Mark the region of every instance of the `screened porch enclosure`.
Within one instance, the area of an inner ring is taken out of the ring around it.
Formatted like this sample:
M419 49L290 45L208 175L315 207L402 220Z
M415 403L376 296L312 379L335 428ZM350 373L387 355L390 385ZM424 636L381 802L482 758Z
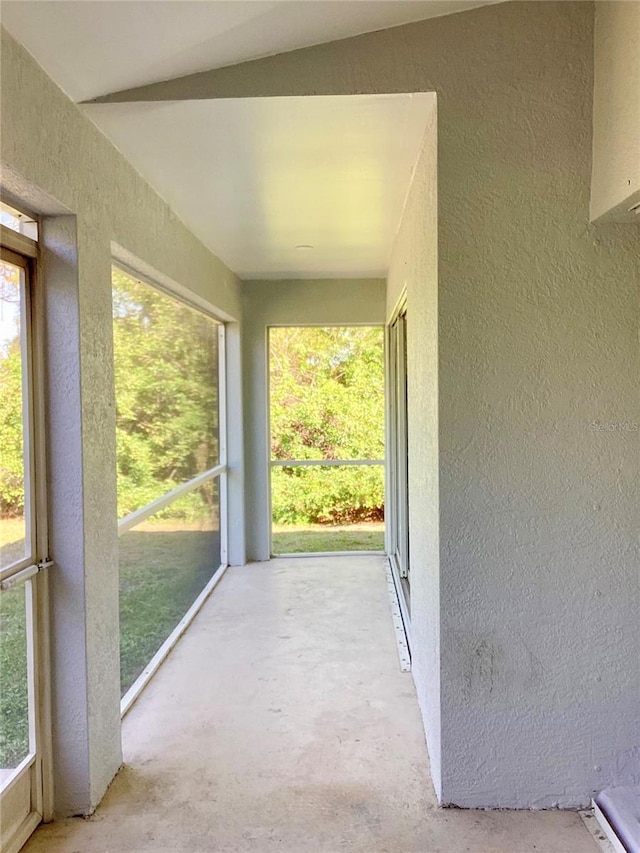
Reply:
M224 517L226 480L224 408L222 396L225 347L224 326L214 318L122 269L113 267L113 305L119 520L120 632L120 668L124 711L183 630L185 622L227 561Z
M269 329L269 384L271 551L274 555L290 554L384 552L385 544L384 510L385 506L384 367L384 332L382 327L364 326L304 327L273 327Z

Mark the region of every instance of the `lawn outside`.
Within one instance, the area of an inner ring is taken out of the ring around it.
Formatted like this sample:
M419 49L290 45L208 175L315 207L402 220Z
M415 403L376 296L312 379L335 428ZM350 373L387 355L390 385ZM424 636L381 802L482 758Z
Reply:
M26 631L26 602L24 584L0 594L0 769L14 769L29 752L28 709L28 677ZM24 523L21 518L0 519L0 564L4 566L20 558L24 552Z
M220 564L220 539L217 518L208 517L193 521L178 519L153 519L142 523L120 537L120 617L121 689L124 694L189 608ZM14 767L28 750L28 696L27 685L24 590L22 586L0 598L0 768ZM273 553L316 553L342 551L384 551L384 522L362 522L342 525L310 524L273 526ZM23 523L21 519L1 519L0 524L0 552L4 564L22 553Z
M199 521L189 521L181 519L157 519L144 522L120 538L119 572L120 576L120 632L121 692L126 692L188 610L220 565L220 536L217 524L210 517Z
M298 525L286 524L272 524L272 554L314 553L350 551L384 551L384 522L360 522L351 524L302 524Z
M4 568L8 566L12 563L24 557L25 539L25 522L24 517L12 517L8 518L0 518L0 567Z
M220 565L220 540L216 513L192 522L181 519L155 519L144 522L119 538L121 692L126 692L183 616ZM0 768L13 768L28 751L28 700L26 654L24 589L22 585L3 595L0 604ZM7 562L21 554L23 529L21 520L3 518L0 522L0 550Z

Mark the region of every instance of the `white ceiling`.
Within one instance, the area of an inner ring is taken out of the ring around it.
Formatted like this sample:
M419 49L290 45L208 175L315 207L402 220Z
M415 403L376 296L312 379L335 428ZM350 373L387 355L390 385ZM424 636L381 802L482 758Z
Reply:
M82 107L125 156L173 208L185 224L241 278L320 277L365 277L386 275L390 251L435 96L428 93L391 95L331 96L93 105Z
M245 278L384 276L434 96L425 93L373 96L251 99L85 105L88 116L172 207L185 224L236 273ZM129 88L268 55L463 10L497 0L199 0L1 0L2 23L73 100L81 101ZM307 243L313 249L295 249Z
M117 91L264 56L477 7L498 0L293 0L181 0L34 0L1 0L1 22L16 39L26 47L44 69L73 100L80 101Z

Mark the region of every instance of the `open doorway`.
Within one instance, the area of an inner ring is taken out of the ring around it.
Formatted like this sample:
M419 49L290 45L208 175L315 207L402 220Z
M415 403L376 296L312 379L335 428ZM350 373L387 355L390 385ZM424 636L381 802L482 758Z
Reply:
M272 555L295 554L384 552L384 512L385 490L384 459L384 331L378 326L272 327L269 331L271 551Z

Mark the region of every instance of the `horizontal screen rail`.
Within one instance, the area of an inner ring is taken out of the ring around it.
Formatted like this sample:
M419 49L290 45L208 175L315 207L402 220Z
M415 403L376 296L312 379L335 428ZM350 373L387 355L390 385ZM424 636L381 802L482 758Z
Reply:
M122 518L118 523L118 536L122 535L134 527L168 506L180 497L200 487L210 480L224 473L227 469L226 464L221 464L201 474L189 481L180 485L171 491L147 505Z
M7 591L20 584L25 582L33 577L43 570L53 566L53 562L47 558L36 563L30 564L13 572L11 567L0 575L1 580L0 587L0 591Z
M326 459L322 460L270 460L270 466L290 467L309 466L352 466L361 465L368 466L385 464L384 460L380 459L339 460L331 459Z

